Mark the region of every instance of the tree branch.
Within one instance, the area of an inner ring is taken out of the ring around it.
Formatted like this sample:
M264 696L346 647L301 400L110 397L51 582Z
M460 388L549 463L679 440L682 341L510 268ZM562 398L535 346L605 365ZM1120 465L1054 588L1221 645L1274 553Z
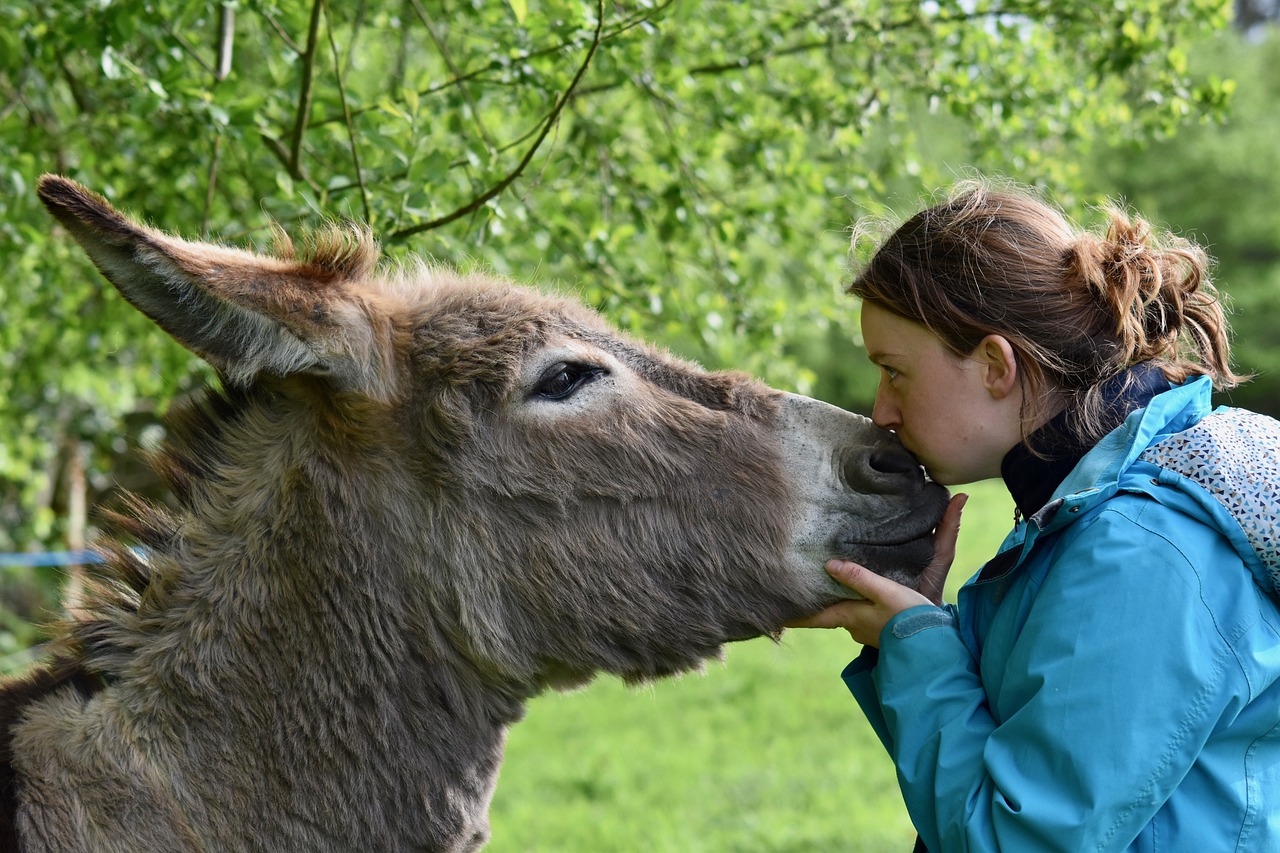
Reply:
M175 29L166 23L161 24L169 36L177 42L186 54L194 60L204 70L211 75L215 75L215 70L213 66L201 56L196 48L189 42Z
M93 112L92 107L81 85L67 64L65 57L59 56L57 60L57 64L68 87L70 93L78 111L83 115L88 115Z
M218 58L217 69L206 68L213 76L213 86L227 78L231 72L234 31L234 11L229 5L223 5L220 9ZM215 132L210 159L204 205L201 222L200 233L202 239L207 239L215 194L223 145L223 134L220 128Z
M296 179L301 177L300 162L302 143L307 126L311 104L313 76L317 46L319 23L323 0L314 0L310 20L306 50L302 55L302 76L300 85L298 110L291 139L288 164L291 176Z
M222 133L218 133L214 136L207 181L206 194L199 233L202 239L207 239L209 232L212 207L215 195L215 191L222 150L223 137Z
M462 75L454 62L446 45L436 32L426 11L418 0L408 0L424 27L453 78L460 79ZM479 110L469 87L463 84L460 88L469 106L473 118L482 138L491 151L497 147L493 138L483 123Z
M408 65L409 45L409 29L403 26L403 21L408 19L411 8L409 0L402 0L402 5L400 18L399 37L394 63L387 82L387 89L389 97L395 97L405 86L405 78Z
M301 55L303 52L292 38L267 11L263 10L259 13L264 17L287 46L296 54Z
M235 12L233 7L225 3L220 6L219 17L219 35L218 62L215 79L218 83L224 80L231 74L233 53Z
M303 181L314 191L318 194L322 191L319 186L310 176L305 168L299 167L297 176L293 175L290 166L290 153L279 139L269 135L264 130L258 130L259 137L267 148L280 162L290 174L290 176Z
M265 131L259 130L259 137L273 155L279 160L281 164L288 168L289 153L279 139L269 135Z
M820 49L829 49L834 42L829 38L810 39L770 50L763 49L747 52L736 58L692 67L686 70L690 76L707 76L739 71L765 64L774 59ZM862 30L877 32L889 32L923 24L950 24L1010 15L1029 15L1030 11L1014 6L1000 7L923 18L917 15L884 22L854 21L852 25ZM577 92L576 97L584 97L620 88L632 81L625 76L614 80L583 88ZM817 12L801 17L787 32L793 32L812 22L821 13L833 10L839 3L833 3Z
M351 31L350 42L347 49L347 55L344 62L344 68L349 69L353 61L356 51L358 36L363 27L367 11L368 0L360 0L353 19L351 27Z
M372 225L372 217L368 194L364 179L355 132L345 90L341 58L334 35L334 26L331 13L326 7L326 29L333 58L338 95L345 116L346 126L357 184L359 188L365 223Z
M613 29L602 34L600 42L607 42L656 17L667 8L674 4L678 0L665 0L660 4L618 25ZM463 84L492 72L492 68L487 65L475 70L458 74L450 79L418 91L418 97L423 98ZM515 64L557 53L571 45L572 41L565 41L553 46L537 49L512 57L511 62ZM343 120L336 116L326 116L311 122L312 127ZM352 110L353 117L378 107L370 106ZM407 8L413 0L406 0ZM579 95L584 92L580 88Z
M523 173L557 121L589 66L602 40L604 13L604 0L597 0L597 21L592 43L583 61L567 88L561 95L545 121L538 136L514 169L501 180L466 204L450 213L436 219L399 230L390 235L390 240L399 241L421 232L439 227L474 212L490 200L500 194Z

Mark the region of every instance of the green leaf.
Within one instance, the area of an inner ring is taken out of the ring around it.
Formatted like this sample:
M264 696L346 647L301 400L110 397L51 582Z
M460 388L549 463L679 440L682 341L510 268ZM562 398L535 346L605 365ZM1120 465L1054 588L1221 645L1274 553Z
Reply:
M369 213L389 254L423 253L584 295L617 325L713 367L750 369L779 387L805 388L840 405L865 408L873 384L855 356L856 306L842 295L850 222L873 213L892 216L971 169L1010 175L1085 203L1088 158L1200 126L1212 132L1255 83L1273 78L1240 42L1208 61L1197 52L1200 38L1225 22L1222 2L1137 0L1115 8L1087 0L1019 4L1017 16L969 15L973 5L946 0L900 15L892 4L743 3L738 0L605 4L604 42L562 112L551 115L592 42L596 4L579 0L459 4L434 37L401 0L370 0L337 23L342 92L327 44L311 66L311 111L298 122L303 60L295 49L310 4L239 3L232 78L213 81L215 5L191 0L0 2L0 77L15 108L0 112L0 266L10 278L0 292L0 420L5 472L0 472L0 536L25 543L59 535L59 519L37 521L62 423L80 423L96 449L94 477L110 480L111 447L133 405L157 406L191 382L196 362L114 294L41 210L30 189L40 173L61 165L122 208L168 230L196 238L203 224L223 243L265 247L273 219L298 237L326 218ZM1224 186L1261 186L1280 169L1272 145L1232 138L1234 148L1195 160L1205 181L1216 175ZM480 211L407 238L395 232L467 207L516 171L522 170ZM1232 225L1265 255L1280 231L1271 212L1257 205L1252 226ZM1278 134L1261 107L1232 123ZM1200 184L1208 223L1214 193ZM1259 296L1256 314L1275 316ZM1255 280L1280 288L1264 271Z

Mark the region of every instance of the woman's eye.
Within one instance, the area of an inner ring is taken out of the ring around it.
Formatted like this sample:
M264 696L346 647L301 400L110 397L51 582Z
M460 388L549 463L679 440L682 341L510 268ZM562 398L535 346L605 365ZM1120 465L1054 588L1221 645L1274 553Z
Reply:
M535 385L530 396L553 401L563 400L570 397L584 385L607 374L606 369L593 365L560 363L547 370Z
M891 381L895 379L900 375L899 371L891 367L885 365L881 365L881 369L885 376Z

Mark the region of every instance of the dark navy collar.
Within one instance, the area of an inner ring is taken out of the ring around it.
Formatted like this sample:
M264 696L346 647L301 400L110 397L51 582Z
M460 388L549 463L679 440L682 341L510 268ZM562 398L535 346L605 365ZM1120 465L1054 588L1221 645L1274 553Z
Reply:
M1031 517L1048 502L1057 488L1096 442L1086 442L1076 438L1070 427L1074 412L1069 409L1063 411L1006 454L1001 465L1001 476L1014 501L1018 513L1023 517ZM1143 362L1109 380L1103 388L1103 395L1108 402L1105 414L1107 432L1119 426L1131 412L1144 407L1157 395L1172 388L1161 369L1153 363Z

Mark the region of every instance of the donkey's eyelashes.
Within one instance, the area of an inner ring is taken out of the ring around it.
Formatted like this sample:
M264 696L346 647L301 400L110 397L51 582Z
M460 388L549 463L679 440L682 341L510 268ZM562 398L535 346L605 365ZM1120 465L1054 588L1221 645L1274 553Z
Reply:
M534 385L529 397L552 401L559 401L567 399L585 385L607 375L610 371L598 365L580 363L558 362L544 371Z

